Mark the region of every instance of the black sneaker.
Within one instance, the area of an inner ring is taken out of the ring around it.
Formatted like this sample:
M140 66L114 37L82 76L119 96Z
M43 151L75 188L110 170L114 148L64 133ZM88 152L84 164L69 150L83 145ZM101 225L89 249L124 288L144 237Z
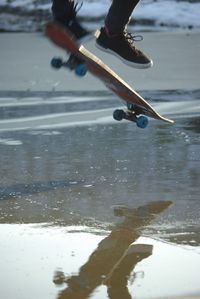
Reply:
M62 7L53 4L52 9L54 20L60 24L65 27L75 36L76 40L80 43L85 42L89 40L93 37L92 33L87 30L84 28L82 26L78 21L76 17L77 13L80 9L82 5L82 4L78 6L78 3L74 3L74 1L68 2L70 1L66 1L66 7Z
M143 53L134 46L134 36L131 34L125 31L120 34L114 35L110 35L107 33L105 28L101 28L100 34L96 40L96 46L102 50L109 53L113 54L118 57L126 64L133 67L141 69L146 68L153 66L153 61L150 59Z

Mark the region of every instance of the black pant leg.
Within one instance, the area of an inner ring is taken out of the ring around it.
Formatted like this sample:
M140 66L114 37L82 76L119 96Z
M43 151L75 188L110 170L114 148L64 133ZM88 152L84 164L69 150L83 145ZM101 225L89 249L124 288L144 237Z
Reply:
M71 0L52 0L52 12L55 19L60 19L64 18L66 20L71 17L70 16L72 11L72 3L75 1Z
M111 33L117 33L122 32L129 21L129 19L136 5L138 4L139 0L113 0L105 20L105 24L108 28Z

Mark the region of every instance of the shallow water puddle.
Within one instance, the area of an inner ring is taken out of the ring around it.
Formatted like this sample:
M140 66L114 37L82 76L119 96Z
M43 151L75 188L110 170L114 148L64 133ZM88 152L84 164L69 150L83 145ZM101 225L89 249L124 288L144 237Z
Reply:
M94 299L121 298L149 298L169 297L200 294L199 276L200 270L200 247L180 246L145 237L140 237L130 246L126 248L122 243L117 244L116 238L112 236L113 232L107 232L82 226L68 227L55 227L32 224L0 224L0 231L1 240L0 251L1 258L0 265L1 296L5 299L46 298L90 298ZM116 258L121 249L125 251ZM126 242L126 234L124 234L124 245Z

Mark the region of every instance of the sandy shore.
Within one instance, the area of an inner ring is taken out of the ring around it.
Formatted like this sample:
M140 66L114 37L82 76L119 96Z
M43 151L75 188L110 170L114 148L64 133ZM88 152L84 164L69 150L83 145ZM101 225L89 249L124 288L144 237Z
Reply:
M6 299L68 299L87 298L96 299L119 298L115 293L120 295L120 299L133 298L200 298L199 273L200 266L199 201L200 156L199 151L200 79L200 33L144 33L144 41L138 45L154 59L154 68L147 70L138 70L125 66L117 59L96 49L93 40L86 46L102 59L135 89L154 99L153 103L161 114L168 116L177 122L174 126L151 121L147 130L141 130L129 122L113 122L112 111L121 104L113 97L103 92L108 90L101 82L89 74L83 80L64 70L58 71L52 70L49 62L53 56L65 56L64 52L54 46L41 34L0 34L0 178L0 253L1 257L0 264L1 298ZM147 204L155 201L153 210L148 214ZM148 228L145 218L153 220ZM145 215L158 215L156 220ZM167 207L166 211L162 210L163 204ZM174 203L168 208L169 201ZM118 216L115 212L118 205ZM66 91L73 91L66 95Z
M105 62L134 88L138 90L177 89L198 89L200 81L200 69L199 65L200 57L200 33L143 33L144 40L137 45L153 58L154 64L153 68L146 70L141 70L133 69L123 64L116 58L97 49L94 45L94 40L87 44L87 48L93 52ZM1 53L0 68L0 90L44 90L48 91L53 90L106 90L105 86L98 80L89 74L85 78L81 79L63 70L57 72L50 68L49 63L53 56L65 56L64 52L50 43L42 34L30 34L23 33L19 34L0 34Z

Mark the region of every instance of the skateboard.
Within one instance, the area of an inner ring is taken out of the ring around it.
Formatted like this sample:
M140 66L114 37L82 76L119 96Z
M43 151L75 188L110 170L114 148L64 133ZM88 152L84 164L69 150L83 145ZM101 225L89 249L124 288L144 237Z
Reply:
M141 96L133 89L101 60L86 49L83 45L79 45L72 34L67 29L55 22L48 22L45 27L45 34L54 44L71 54L68 60L64 61L60 58L54 57L51 62L51 65L55 68L65 67L71 70L75 71L76 75L81 76L85 76L88 71L102 81L106 86L110 90L126 103L127 108L126 110L120 109L116 109L113 113L113 118L118 121L124 119L135 122L139 128L145 128L148 124L148 117L173 124L173 120L163 117Z

